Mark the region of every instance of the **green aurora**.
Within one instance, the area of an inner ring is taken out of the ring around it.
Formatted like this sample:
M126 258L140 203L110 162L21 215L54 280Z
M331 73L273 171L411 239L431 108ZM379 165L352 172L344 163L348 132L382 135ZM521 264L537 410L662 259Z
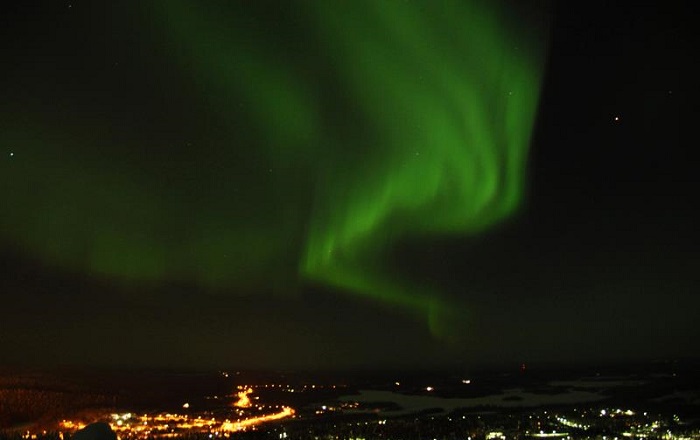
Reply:
M144 81L162 86L125 91L113 83L81 92L82 98L71 98L71 90L49 90L51 105L15 113L0 124L2 202L1 239L32 256L67 270L141 284L179 281L221 291L290 291L311 282L401 308L427 318L432 334L449 340L467 308L417 277L408 279L390 264L396 245L411 239L449 235L475 235L513 214L520 206L525 185L528 149L537 108L545 51L541 40L502 3L458 1L373 1L284 3L274 16L250 2L207 4L167 0L131 12L134 23L143 23L129 49L153 57L143 63ZM116 24L115 35L124 34L129 26ZM107 45L117 45L120 37L107 38Z

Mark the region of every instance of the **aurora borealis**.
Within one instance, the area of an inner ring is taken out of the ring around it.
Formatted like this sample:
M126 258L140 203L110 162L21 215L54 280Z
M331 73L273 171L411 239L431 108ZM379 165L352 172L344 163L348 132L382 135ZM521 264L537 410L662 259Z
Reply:
M179 78L166 92L182 96L181 87L192 86L191 95L180 99L203 101L215 107L208 116L221 121L210 133L220 139L173 154L168 146L159 144L161 159L134 170L133 163L163 141L138 135L127 141L114 137L135 136L117 128L72 128L70 141L32 128L37 122L3 140L19 152L5 163L6 205L19 208L4 219L6 236L31 253L72 270L134 280L184 279L208 287L234 289L256 277L285 270L291 262L299 267L298 280L309 279L393 304L408 306L426 314L440 306L439 293L413 287L387 274L387 252L398 239L418 234L474 234L511 213L518 205L523 189L527 152L537 103L544 51L536 42L517 39L494 5L451 1L443 4L354 2L335 5L319 2L293 6L300 16L283 17L299 41L286 43L287 34L271 35L243 21L256 15L251 5L222 6L218 13L198 4L167 1L154 8L156 39L166 40L174 52L170 75ZM191 171L200 160L211 161L210 170ZM342 90L343 98L329 99L331 87ZM344 115L352 115L352 125L338 127ZM70 152L77 142L81 153ZM47 170L37 176L30 169Z
M474 233L514 211L522 191L527 152L537 101L542 66L541 47L518 52L515 42L488 6L451 2L434 5L357 3L350 8L324 5L321 20L329 31L333 50L352 91L363 98L357 107L369 127L370 138L361 140L366 150L357 160L330 161L313 209L302 272L309 277L401 304L410 303L431 313L433 329L443 320L435 294L415 292L405 283L386 281L380 258L392 242L410 234ZM338 176L349 176L340 188L333 180ZM368 24L350 28L347 22Z
M44 271L72 280L66 288L34 287L70 304L90 299L133 315L133 326L161 336L173 325L137 316L170 296L184 304L165 307L175 317L194 307L202 318L187 325L192 332L219 343L253 322L292 333L294 341L314 340L300 350L308 354L338 338L354 348L361 341L340 326L367 322L367 335L393 321L396 335L420 336L439 360L468 357L501 339L489 324L497 323L515 334L529 313L548 313L549 331L581 304L602 304L611 283L629 293L636 255L655 254L663 239L644 228L634 230L646 237L638 253L631 244L613 252L587 250L587 241L605 248L624 235L607 225L625 222L590 200L615 200L621 212L636 212L636 194L650 193L645 183L632 188L627 198L614 196L625 184L607 186L586 174L612 176L620 182L643 182L652 146L622 154L620 146L655 142L652 134L616 139L622 126L605 128L583 108L595 95L598 67L582 59L579 65L591 69L566 82L547 69L551 41L557 47L548 66L567 65L569 53L550 33L551 18L576 16L540 2L460 0L430 1L274 2L157 0L106 6L82 2L18 8L7 13L3 48L8 64L0 111L0 241L7 263L7 288L20 293L25 281L12 275L27 264L29 273ZM610 267L616 251L622 253L620 280L589 282L591 267ZM105 335L117 334L118 312L106 312ZM540 329L510 337L509 347L522 347L522 338L539 339ZM612 119L622 106L609 103L607 120L632 124L628 116ZM671 105L666 92L649 111L646 117ZM593 292L585 302L579 289L590 283ZM579 222L589 228L576 234L565 231ZM599 148L610 157L607 163L591 156ZM275 364L275 356L265 353L259 362ZM328 340L310 329L329 328ZM74 329L66 328L57 338L69 339ZM554 86L540 104L548 79ZM563 24L563 36L578 36ZM652 305L652 293L638 297ZM641 285L664 284L661 277ZM553 271L564 260L572 265ZM563 301L561 318L554 310ZM298 318L283 317L285 309Z

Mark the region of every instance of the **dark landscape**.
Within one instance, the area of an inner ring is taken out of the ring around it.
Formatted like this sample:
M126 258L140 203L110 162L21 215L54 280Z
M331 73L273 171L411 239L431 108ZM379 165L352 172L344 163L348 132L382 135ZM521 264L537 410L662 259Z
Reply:
M697 362L660 361L634 365L608 365L595 368L565 368L517 366L511 370L462 372L450 371L316 372L312 373L233 370L210 372L76 370L48 371L4 371L0 385L0 426L3 438L68 438L78 429L95 422L106 422L123 438L202 437L279 438L284 435L294 438L497 438L560 437L582 439L599 439L620 437L678 439L700 437L700 390ZM247 424L234 425L240 421L276 413L281 408L291 408L288 416ZM250 407L239 405L241 392L253 399ZM193 423L199 418L207 424Z

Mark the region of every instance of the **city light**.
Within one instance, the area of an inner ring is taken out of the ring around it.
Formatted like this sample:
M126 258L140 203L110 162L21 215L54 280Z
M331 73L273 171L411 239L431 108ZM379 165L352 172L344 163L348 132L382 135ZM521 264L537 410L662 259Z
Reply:
M250 396L255 390L251 387L239 387L238 400L234 402L233 406L240 409L223 417L217 417L206 414L195 415L166 413L145 414L139 417L130 412L124 413L113 413L108 415L109 423L112 430L116 432L121 439L132 438L173 437L198 433L218 436L223 435L227 436L231 433L253 429L262 424L279 420L295 415L295 410L287 406L276 405L280 410L276 412L259 415L253 415L250 411L261 411L265 409L266 405L254 405L251 401ZM62 430L73 432L84 428L87 424L81 421L62 420L59 425ZM190 404L186 403L181 406L185 409L190 408Z

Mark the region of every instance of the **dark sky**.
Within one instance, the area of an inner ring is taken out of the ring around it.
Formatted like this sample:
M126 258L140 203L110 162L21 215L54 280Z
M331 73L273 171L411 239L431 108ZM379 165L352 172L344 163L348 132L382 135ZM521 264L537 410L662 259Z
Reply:
M668 1L624 7L616 2L557 2L548 6L518 2L185 2L78 2L18 2L1 10L0 155L0 363L30 365L320 368L473 366L555 362L583 363L697 356L697 196L697 164L691 157L691 93L695 86L690 12Z

